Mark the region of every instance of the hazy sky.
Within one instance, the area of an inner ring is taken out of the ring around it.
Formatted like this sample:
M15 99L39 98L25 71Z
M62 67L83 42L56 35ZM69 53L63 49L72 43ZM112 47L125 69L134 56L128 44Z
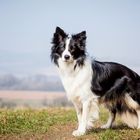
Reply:
M72 0L6 0L0 0L0 74L5 74L7 73L20 75L41 74L55 74L53 65L50 60L51 39L56 27L59 26L64 29L68 33L75 33L80 32L83 30L87 30L87 49L90 55L99 60L106 61L117 61L137 70L140 70L140 4L140 0Z

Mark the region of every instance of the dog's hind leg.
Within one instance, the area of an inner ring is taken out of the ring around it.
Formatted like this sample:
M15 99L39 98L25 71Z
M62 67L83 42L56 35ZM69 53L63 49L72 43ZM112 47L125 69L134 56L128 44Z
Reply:
M98 103L98 101L94 99L90 101L89 110L87 122L86 128L88 129L86 130L91 130L94 126L94 122L98 120L99 118L99 109L97 101Z
M138 120L138 124L137 129L140 129L140 109L138 109L137 111L136 109Z
M126 94L125 97L125 102L130 109L135 110L136 113L132 113L134 114L128 112L126 116L125 117L126 120L130 120L131 119L133 121L129 121L125 122L129 124L127 125L132 128L136 128L140 129L140 107L139 103L134 100L133 99L129 94ZM129 119L127 119L128 117Z
M115 120L116 115L116 111L110 111L109 113L109 117L107 123L100 127L103 129L111 128L113 124L113 123Z
M137 94L137 102L138 106L136 110L138 119L138 125L137 129L140 129L140 83L138 83L137 86L137 92L136 90Z

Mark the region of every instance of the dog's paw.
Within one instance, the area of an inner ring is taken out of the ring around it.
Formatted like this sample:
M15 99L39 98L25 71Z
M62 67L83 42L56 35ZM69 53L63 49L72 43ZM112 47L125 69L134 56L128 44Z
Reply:
M77 130L73 131L72 135L76 137L81 136L85 134L85 131L83 130Z
M104 125L103 126L102 124L101 129L107 129L112 127L106 124Z

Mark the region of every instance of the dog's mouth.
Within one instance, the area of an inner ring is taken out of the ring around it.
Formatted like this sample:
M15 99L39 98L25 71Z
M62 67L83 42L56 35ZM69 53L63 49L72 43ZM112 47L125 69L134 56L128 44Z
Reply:
M67 60L65 59L64 58L63 62L68 63L72 63L74 61L71 59Z

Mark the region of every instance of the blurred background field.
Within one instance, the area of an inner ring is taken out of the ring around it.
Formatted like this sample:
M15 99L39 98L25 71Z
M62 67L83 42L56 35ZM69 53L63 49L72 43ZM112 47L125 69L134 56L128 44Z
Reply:
M39 107L43 105L51 105L53 101L48 98L48 94L53 96L54 99L54 94L51 92L59 93L56 97L60 96L60 92L64 92L64 90L57 72L56 67L52 64L50 59L51 47L52 46L51 42L56 26L59 26L64 29L66 33L73 34L86 30L87 34L87 51L89 56L100 61L113 61L124 64L135 71L140 74L140 59L139 55L140 49L140 1L136 0L133 1L129 0L119 0L115 1L109 0L104 1L90 0L85 1L75 0L68 1L62 0L61 2L53 0L49 1L41 0L42 1L32 0L26 0L22 1L16 0L13 1L9 0L1 0L0 3L0 91L0 106L2 107L7 105L9 107L14 107L15 104L20 106ZM66 98L61 96L54 101L54 105L56 103L61 104L59 100L64 100L63 104L66 104Z
M72 106L72 104L68 101L64 92L54 92L32 91L0 91L0 108L35 108L52 107L65 107Z

